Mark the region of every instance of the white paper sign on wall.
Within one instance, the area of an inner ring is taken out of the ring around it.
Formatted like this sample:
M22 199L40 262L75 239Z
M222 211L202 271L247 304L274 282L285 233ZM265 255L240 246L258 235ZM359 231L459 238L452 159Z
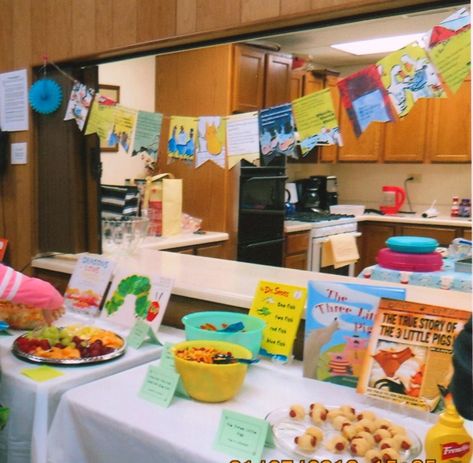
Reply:
M28 143L25 142L21 143L12 143L11 146L11 164L27 164L27 144Z

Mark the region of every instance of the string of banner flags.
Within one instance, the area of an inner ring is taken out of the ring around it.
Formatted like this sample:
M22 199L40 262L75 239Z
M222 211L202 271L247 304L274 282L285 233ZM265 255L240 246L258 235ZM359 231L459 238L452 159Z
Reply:
M261 156L264 166L277 156L295 156L295 146L299 143L303 157L316 146L343 145L342 137L330 89L324 89L296 99L291 102L253 112L224 116L206 116L194 117L171 115L167 147L168 163L177 160L185 161L197 167L210 160L222 168L231 168L242 159L253 161ZM416 101L421 98L446 98L445 86L455 94L470 72L470 14L463 7L433 28L422 39L390 54L376 63L340 80L337 85L341 100L357 137L364 132L371 122L392 122L409 114ZM74 82L70 95L64 120L75 120L79 129L86 135L97 134L103 144L110 146L120 145L130 156L143 155L157 162L163 117L162 113L137 110L121 105L68 75ZM53 112L60 104L60 98L56 108L39 109L38 98L34 99L34 84L30 90L30 103L34 109L44 113ZM59 91L53 85L49 90L53 93ZM55 63L49 63L65 74Z

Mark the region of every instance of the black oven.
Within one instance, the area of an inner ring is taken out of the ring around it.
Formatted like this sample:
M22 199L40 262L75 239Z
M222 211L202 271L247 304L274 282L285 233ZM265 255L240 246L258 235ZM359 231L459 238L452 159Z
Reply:
M240 178L239 212L238 221L238 250L237 257L238 261L277 266L283 266L284 219L285 214L284 203L285 183L287 179L284 166L274 166L258 167L242 164Z

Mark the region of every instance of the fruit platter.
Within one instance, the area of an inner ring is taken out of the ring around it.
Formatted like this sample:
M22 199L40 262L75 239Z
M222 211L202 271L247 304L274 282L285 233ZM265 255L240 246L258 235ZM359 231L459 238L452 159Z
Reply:
M20 336L14 341L12 348L13 353L20 358L37 363L68 365L80 365L98 363L114 359L124 354L126 347L125 339L112 331L90 326L76 325L71 325L66 327L49 326L31 331Z

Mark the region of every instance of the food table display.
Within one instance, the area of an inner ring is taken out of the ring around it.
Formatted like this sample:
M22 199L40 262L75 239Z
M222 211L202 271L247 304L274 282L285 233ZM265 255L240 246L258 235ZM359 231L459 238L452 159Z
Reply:
M62 394L72 388L119 372L156 359L161 355L162 348L156 345L148 344L143 345L139 350L128 348L123 356L107 362L88 365L65 366L55 365L54 370L59 371L62 375L44 382L36 382L23 374L21 370L38 367L13 355L11 351L13 342L22 332L12 331L12 336L0 336L0 360L2 375L0 383L0 403L10 407L10 416L6 427L0 434L0 461L19 463L26 462L46 463L46 440L47 432ZM64 326L84 320L69 314L55 324ZM116 326L97 319L94 324L113 331L125 336ZM168 329L171 333L174 329Z
M289 407L295 403L304 405L308 409L312 402L322 402L326 407L349 405L358 411L371 410L379 417L389 419L392 423L404 426L415 441L423 441L426 432L436 417L422 412L404 411L401 415L391 410L394 406L383 403L382 408L374 407L373 402L356 393L353 389L310 379L303 378L300 364L277 365L264 361L249 368L243 387L233 399L222 403L206 403L175 397L168 409L139 398L139 391L142 386L148 366L144 365L72 390L64 394L50 430L48 441L48 463L98 463L161 462L191 461L195 463L215 463L247 460L243 458L235 459L214 449L214 444L223 410L230 410L263 419L269 415L268 419L282 413L289 420ZM274 448L265 447L261 459L268 461L274 460L309 461L311 453L297 450L292 438L279 437ZM323 457L335 462L337 455L327 450L325 444L318 446L316 453L319 460ZM426 457L422 451L417 459ZM468 423L471 432L473 423Z

